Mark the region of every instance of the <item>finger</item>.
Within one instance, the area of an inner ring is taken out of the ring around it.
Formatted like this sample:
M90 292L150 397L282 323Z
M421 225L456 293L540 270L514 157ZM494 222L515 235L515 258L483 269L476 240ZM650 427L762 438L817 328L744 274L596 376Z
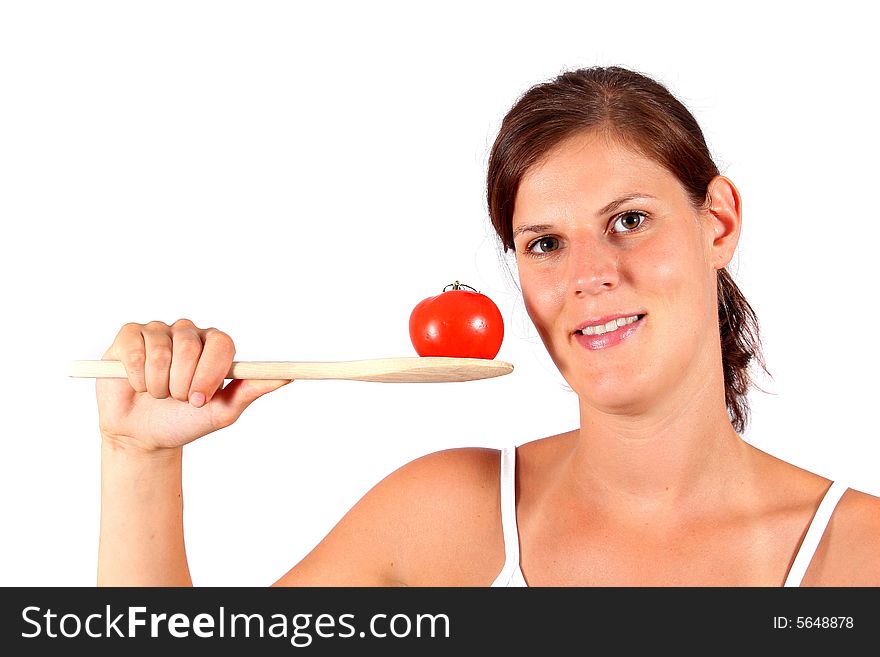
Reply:
M169 378L169 392L174 399L181 401L188 401L193 378L198 362L203 350L203 345L197 329L194 325L189 326L176 321L172 333L172 355Z
M232 364L235 353L235 346L230 336L214 327L200 331L204 345L194 374L189 392L190 403L198 407L210 401L217 390L221 388Z
M145 346L145 377L147 390L153 398L162 399L169 397L169 379L172 356L172 340L169 334L169 327L161 322L149 322L142 330Z
M129 383L134 390L142 393L147 391L145 379L145 346L142 331L142 324L128 323L121 328L108 351L104 354L103 359L108 360L118 360L122 362L127 374Z
M228 384L213 397L212 404L216 405L213 415L223 427L234 423L247 407L259 397L286 385L293 380L269 380L235 379Z

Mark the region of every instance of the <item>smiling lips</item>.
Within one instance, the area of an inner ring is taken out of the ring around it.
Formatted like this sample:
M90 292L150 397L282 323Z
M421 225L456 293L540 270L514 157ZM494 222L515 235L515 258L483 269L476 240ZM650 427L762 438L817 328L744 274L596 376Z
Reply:
M615 346L633 335L641 327L646 314L637 314L610 316L581 326L574 333L575 339L583 346L591 350L597 350Z

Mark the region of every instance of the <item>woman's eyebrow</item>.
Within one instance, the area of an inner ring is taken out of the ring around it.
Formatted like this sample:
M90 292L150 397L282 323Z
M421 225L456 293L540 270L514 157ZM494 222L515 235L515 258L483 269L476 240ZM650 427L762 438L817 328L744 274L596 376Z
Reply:
M537 233L546 231L551 229L553 227L548 224L537 224L533 225L524 225L517 228L513 231L512 237L515 238L519 235L525 232L532 232Z
M632 200L645 198L656 199L654 196L646 193L634 192L621 197L611 202L598 211L597 216L602 216L613 212L625 203Z

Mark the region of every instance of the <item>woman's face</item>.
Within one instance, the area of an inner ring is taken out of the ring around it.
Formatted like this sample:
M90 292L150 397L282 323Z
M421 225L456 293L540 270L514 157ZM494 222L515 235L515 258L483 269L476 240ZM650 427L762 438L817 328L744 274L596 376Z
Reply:
M580 133L561 143L523 176L516 196L513 226L517 266L526 308L553 360L571 387L591 406L614 414L643 413L666 394L691 394L707 383L707 373L721 371L717 320L716 269L712 261L713 228L710 214L694 208L679 181L659 164L598 133ZM622 317L610 327L581 329Z

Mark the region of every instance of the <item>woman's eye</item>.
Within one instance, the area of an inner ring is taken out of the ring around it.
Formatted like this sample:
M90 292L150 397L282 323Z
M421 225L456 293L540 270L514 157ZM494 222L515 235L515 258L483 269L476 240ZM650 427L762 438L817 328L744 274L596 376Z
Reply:
M548 253L559 248L559 240L555 237L546 236L537 239L530 243L526 248L527 252L534 254Z
M623 230L615 230L612 232L635 232L643 224L646 219L646 213L639 211L628 211L617 216L614 221L613 226L621 225Z

